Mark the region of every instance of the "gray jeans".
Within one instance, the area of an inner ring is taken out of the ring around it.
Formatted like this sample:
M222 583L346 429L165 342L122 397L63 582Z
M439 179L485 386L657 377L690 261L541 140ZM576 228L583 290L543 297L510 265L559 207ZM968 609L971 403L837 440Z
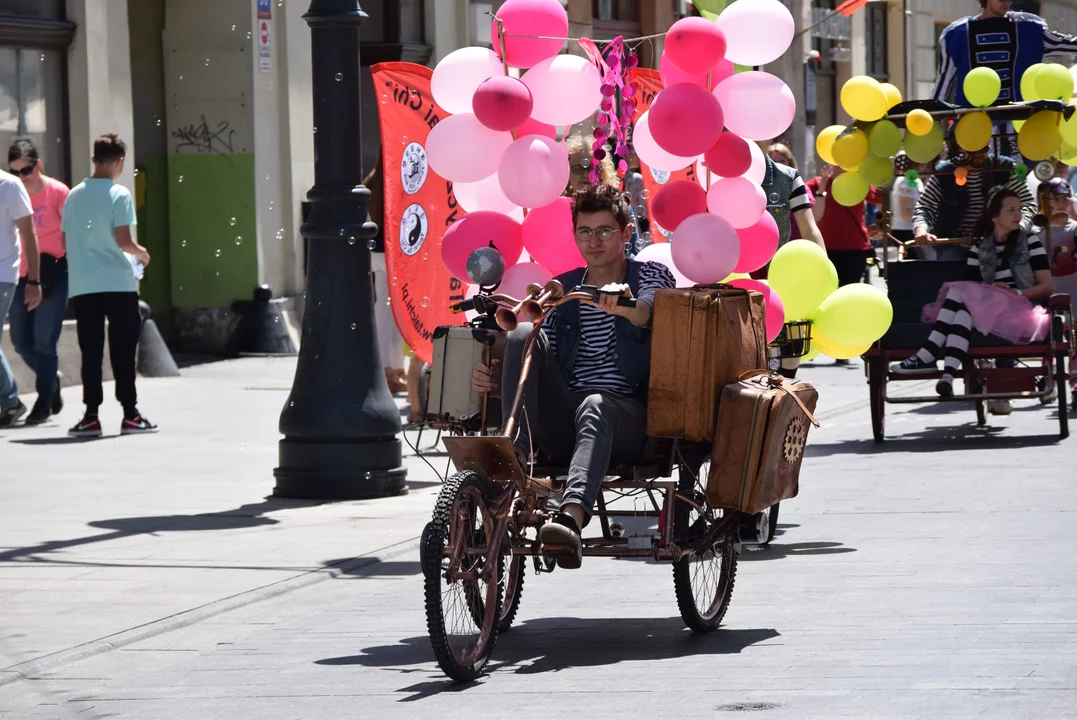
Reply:
M570 393L544 330L539 332L532 354L532 363L521 414L516 425L515 445L527 452L532 438L554 464L569 464L569 473L561 504L576 503L584 508L586 521L590 520L597 495L612 463L631 463L639 459L646 439L646 407L637 400L588 391ZM522 323L519 327L507 335L503 359L502 396L503 420L507 422L516 388L521 374L523 345L532 328L531 323Z
M18 403L18 390L14 375L1 349L0 352L0 411L16 407ZM16 283L0 283L0 339L2 339L4 325L7 319L7 314L15 295Z

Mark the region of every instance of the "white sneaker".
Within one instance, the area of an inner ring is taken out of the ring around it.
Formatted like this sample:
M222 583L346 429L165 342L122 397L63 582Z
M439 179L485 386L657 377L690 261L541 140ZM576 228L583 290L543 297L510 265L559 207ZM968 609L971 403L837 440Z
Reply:
M1012 413L1012 404L1010 400L1007 399L989 400L988 409L991 414L1000 416L1009 415Z

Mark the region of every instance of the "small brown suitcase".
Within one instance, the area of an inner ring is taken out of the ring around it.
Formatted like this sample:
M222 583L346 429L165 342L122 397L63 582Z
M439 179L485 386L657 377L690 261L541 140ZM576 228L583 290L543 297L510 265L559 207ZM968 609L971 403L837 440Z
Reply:
M651 360L648 401L648 434L655 437L680 437L689 441L712 441L721 392L727 384L735 382L745 372L766 368L765 302L762 294L728 286L707 287L661 290L656 294L652 325Z
M798 494L800 469L810 423L819 426L813 414L819 394L808 382L789 380L775 373L748 373L741 381L727 386L724 391L717 424L707 491L708 498L713 505L753 514Z

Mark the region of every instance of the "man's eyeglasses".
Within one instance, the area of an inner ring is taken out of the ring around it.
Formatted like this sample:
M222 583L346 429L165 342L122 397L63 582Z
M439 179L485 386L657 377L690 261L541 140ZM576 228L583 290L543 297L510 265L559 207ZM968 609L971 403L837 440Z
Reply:
M19 169L9 168L12 173L19 175L23 177L27 177L31 175L36 167L38 161L34 161L29 165L23 168Z
M615 228L607 226L602 226L594 229L586 226L580 226L575 229L575 236L577 240L582 243L588 242L595 238L600 242L605 242L617 234L618 230Z

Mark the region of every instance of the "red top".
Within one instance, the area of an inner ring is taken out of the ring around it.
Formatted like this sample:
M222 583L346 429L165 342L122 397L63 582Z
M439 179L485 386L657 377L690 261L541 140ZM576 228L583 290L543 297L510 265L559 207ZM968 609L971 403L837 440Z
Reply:
M827 249L848 251L857 250L869 251L871 246L865 221L865 202L863 201L853 206L843 206L835 200L831 191L832 181L826 181L825 211L822 219L817 222ZM814 177L805 184L817 195L823 182L823 177ZM876 188L872 188L867 199L874 204L881 204L881 199Z

